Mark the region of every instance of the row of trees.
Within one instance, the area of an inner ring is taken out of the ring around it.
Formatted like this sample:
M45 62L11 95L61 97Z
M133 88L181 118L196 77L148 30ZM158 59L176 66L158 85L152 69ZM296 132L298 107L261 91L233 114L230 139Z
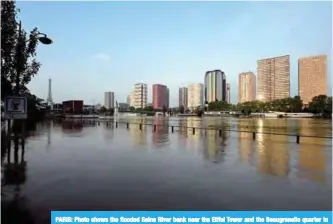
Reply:
M256 112L266 112L271 111L286 112L297 113L304 112L308 112L316 114L332 114L332 98L325 95L320 95L313 98L309 105L305 106L303 102L299 96L285 98L272 101L268 102L254 101L235 104L230 104L224 101L219 101L217 100L210 103L206 102L207 108L205 105L204 111L234 111L241 112L244 114L248 114ZM184 107L181 106L178 112L182 113L186 112Z
M246 113L257 112L266 112L270 111L289 112L293 113L308 112L316 114L332 114L332 98L325 95L318 95L320 96L315 96L309 104L310 105L304 105L302 101L299 96L285 98L272 101L268 102L252 101L254 102L247 102L240 104L234 105L233 109L237 111L241 111Z
M41 65L36 59L36 50L38 43L37 37L38 33L37 28L33 29L28 36L26 31L22 28L20 34L18 27L19 23L17 20L17 14L19 11L16 7L16 1L1 1L1 101L3 102L5 97L9 95L14 95L18 94L27 96L28 100L28 111L30 115L38 112L37 105L41 105L43 100L42 100L31 93L27 87L27 85L38 72Z

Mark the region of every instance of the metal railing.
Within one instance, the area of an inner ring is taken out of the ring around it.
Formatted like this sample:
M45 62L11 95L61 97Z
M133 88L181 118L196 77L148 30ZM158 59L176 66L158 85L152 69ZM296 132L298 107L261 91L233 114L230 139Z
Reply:
M157 129L157 127L165 127L170 128L171 126L171 130L172 134L175 130L175 128L177 128L190 129L192 130L193 135L195 134L197 129L206 131L209 130L214 130L219 132L219 136L221 137L222 135L222 131L234 132L243 133L252 133L252 137L254 141L255 140L257 134L268 135L275 135L284 136L295 137L296 139L296 143L299 144L300 142L300 138L307 138L328 139L332 139L332 136L326 136L306 135L292 134L282 133L266 132L262 132L243 130L237 130L228 128L198 127L193 126L171 125L161 124L145 123L141 123L127 122L107 120L103 121L104 120L98 120L100 121L96 121L99 126L101 122L106 123L107 127L110 124L115 125L116 128L118 128L119 124L126 124L126 128L128 129L130 128L130 124L133 125L138 125L140 131L141 130L143 125L148 126L153 126L154 133Z

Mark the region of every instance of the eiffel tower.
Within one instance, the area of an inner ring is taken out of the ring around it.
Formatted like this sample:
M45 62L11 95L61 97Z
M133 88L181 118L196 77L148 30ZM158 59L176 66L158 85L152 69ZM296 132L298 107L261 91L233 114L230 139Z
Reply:
M51 110L53 110L53 106L52 91L51 78L49 78L49 83L48 92L47 103L51 108Z

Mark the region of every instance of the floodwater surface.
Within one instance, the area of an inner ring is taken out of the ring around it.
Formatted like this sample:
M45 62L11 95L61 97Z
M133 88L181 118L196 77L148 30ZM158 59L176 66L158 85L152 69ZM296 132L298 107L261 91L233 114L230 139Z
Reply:
M119 119L117 124L113 122L79 121L68 120L40 123L25 141L23 155L21 150L15 158L13 145L10 155L3 155L3 182L2 213L4 218L9 219L11 214L23 214L26 223L48 223L50 210L332 210L332 140L328 138L314 138L313 136L332 137L332 124L330 120L296 119L292 120L284 119L184 118L145 118ZM20 180L11 180L10 167L16 161L22 172L14 177ZM300 144L297 144L295 135L300 135ZM253 132L258 132L253 140Z

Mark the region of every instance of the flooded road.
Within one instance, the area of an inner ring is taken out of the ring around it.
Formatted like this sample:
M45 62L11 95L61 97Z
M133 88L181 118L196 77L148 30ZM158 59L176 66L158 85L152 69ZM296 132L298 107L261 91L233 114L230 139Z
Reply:
M3 187L2 209L22 209L17 214L23 209L30 222L23 223L48 223L49 210L332 210L332 139L300 137L300 144L296 144L296 136L269 134L275 133L305 136L332 136L332 120L297 119L293 120L279 119L254 119L208 118L196 118L136 118L119 120L118 127L114 123L110 124L87 121L78 121L46 122L37 125L36 131L32 132L25 142L24 156L20 151L16 157L12 148L10 158L3 154L3 173L8 172L8 160L12 164L15 159L22 165L21 181L3 181L8 184ZM19 193L15 201L12 195L15 190ZM253 141L253 131L259 132ZM219 130L205 130L200 128L213 128ZM10 208L9 203L15 203Z

